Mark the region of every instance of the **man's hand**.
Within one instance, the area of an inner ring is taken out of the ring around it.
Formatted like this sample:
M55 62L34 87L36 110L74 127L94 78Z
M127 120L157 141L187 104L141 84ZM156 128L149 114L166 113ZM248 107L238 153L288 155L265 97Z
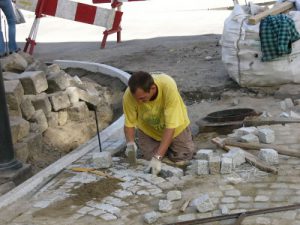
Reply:
M146 170L145 172L150 173L152 173L154 175L160 174L159 173L161 170L161 161L154 157L153 156L149 164L149 165Z
M133 150L135 152L135 156L137 151L137 146L135 142L128 142L127 145L125 152L125 154L128 158L128 152Z

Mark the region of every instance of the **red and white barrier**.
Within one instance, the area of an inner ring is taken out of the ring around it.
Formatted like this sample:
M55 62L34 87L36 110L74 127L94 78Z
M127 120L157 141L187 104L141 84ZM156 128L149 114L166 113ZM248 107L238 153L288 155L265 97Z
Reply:
M106 29L103 34L104 35L101 44L101 48L105 47L107 36L114 33L117 33L117 42L121 42L121 29L120 24L123 13L119 10L103 8L91 5L65 0L17 0L16 4L19 8L30 11L35 11L36 17L30 32L30 34L25 45L24 51L26 52L30 46L29 52L31 55L36 44L35 40L39 24L39 20L45 15L47 15L66 19L74 21L81 22L98 26L105 27Z

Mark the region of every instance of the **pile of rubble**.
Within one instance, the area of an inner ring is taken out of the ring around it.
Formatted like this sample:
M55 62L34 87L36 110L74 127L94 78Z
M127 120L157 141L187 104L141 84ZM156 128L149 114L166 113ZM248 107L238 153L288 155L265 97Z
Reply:
M100 130L108 126L113 118L113 110L111 105L112 99L112 92L108 87L104 87L89 79L81 79L76 76L72 76L61 70L59 66L54 64L48 66L42 62L25 53L22 52L17 54L13 54L0 60L2 66L6 97L9 111L12 136L16 158L25 163L32 163L39 160L47 160L41 156L41 152L47 148L47 151L57 151L60 156L70 151L84 143L96 134L95 114L98 118Z

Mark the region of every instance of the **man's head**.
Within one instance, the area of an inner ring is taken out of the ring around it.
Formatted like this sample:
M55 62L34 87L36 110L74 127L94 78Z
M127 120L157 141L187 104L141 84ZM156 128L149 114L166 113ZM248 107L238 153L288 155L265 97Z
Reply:
M154 82L153 78L149 73L141 71L139 71L133 73L128 82L128 84L130 91L135 98L138 102L147 102L151 100L156 97L157 93L157 87Z

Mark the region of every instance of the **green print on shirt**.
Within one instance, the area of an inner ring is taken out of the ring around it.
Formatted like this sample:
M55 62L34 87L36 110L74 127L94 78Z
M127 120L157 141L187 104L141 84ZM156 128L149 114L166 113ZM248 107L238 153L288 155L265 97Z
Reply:
M144 107L141 114L142 116L142 120L150 126L154 128L154 129L158 131L162 131L165 127L165 125L163 113L163 109L160 107Z

